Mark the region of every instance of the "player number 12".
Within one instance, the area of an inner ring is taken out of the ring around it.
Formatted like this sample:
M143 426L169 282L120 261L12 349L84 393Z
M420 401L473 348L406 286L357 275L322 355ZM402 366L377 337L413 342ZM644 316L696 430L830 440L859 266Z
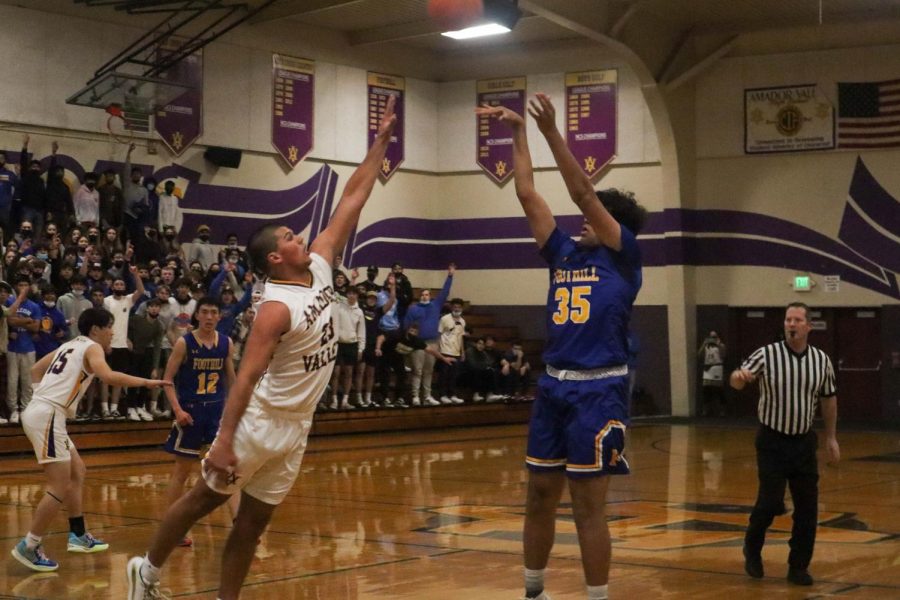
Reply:
M574 323L583 323L587 321L590 315L590 304L588 297L591 292L590 286L577 286L570 289L561 287L556 290L554 298L558 304L557 308L552 317L553 322L558 325L563 325L570 321Z

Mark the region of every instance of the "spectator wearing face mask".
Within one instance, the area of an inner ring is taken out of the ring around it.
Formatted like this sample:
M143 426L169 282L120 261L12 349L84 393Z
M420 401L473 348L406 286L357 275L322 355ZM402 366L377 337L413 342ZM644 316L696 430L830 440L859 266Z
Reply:
M36 361L50 353L55 352L68 336L68 324L66 318L57 306L57 301L56 291L53 287L48 285L42 289L42 300L39 317L40 325L34 341L36 356Z
M14 191L20 187L19 179L15 172L6 167L7 156L5 151L0 150L0 226L4 233L4 238L8 238L12 234L13 230L11 216L14 198Z
M157 191L158 184L155 178L148 177L143 180L143 185L148 194L148 203L145 211L139 217L139 224L141 232L148 227L155 227L159 221L159 206L160 200Z
M55 140L52 144L52 151L46 186L46 204L47 220L67 229L71 224L75 212L72 194L68 184L65 180L65 168L57 162L58 144ZM99 196L96 201L99 203Z
M463 301L455 297L451 302L451 312L441 317L438 328L440 332L440 351L443 356L457 359L451 364L442 364L440 382L442 393L440 400L441 404L462 404L463 400L456 395L457 383L460 371L461 363L465 359L464 350L465 321L462 317Z
M84 178L84 182L77 191L74 200L74 212L76 222L83 228L98 227L100 223L100 195L96 188L97 178L96 174L92 173L87 173Z
M209 268L209 266L215 263L216 253L210 242L210 229L208 225L203 224L197 227L197 236L192 242L187 257L188 263L199 262L204 272Z
M109 169L103 173L102 179L97 188L99 193L100 207L100 215L101 223L104 228L110 228L121 229L123 224L124 206L124 199L122 191L116 183L116 173L114 169Z
M128 149L122 175L123 181L124 215L124 226L131 240L140 234L141 220L150 210L148 189L141 185L142 173L140 167L131 167L131 155L136 146L133 142Z
M39 160L29 160L28 148L30 136L26 134L23 139L23 145L20 157L21 177L22 188L19 197L20 201L19 210L19 215L13 215L13 220L28 221L38 230L42 229L44 217L46 210L46 186L42 177L42 166Z
M31 370L35 362L35 349L32 334L37 333L40 326L39 316L41 308L29 298L19 301L10 296L6 302L8 308L15 302L19 302L18 308L14 314L8 314L9 338L7 353L7 403L10 415L10 422L19 424L19 414L31 401L33 389L32 385ZM16 282L16 292L19 297L25 295L31 287L30 279L26 276L18 276Z
M32 221L27 220L22 220L17 231L12 238L18 245L20 254L25 255L29 255L33 253L33 249L32 245L34 240L35 235Z
M71 291L59 297L58 302L58 307L64 317L69 323L69 339L73 339L80 334L77 326L78 320L82 312L92 307L92 303L85 295L87 287L83 276L79 275L73 275L71 282Z
M179 206L180 199L176 193L175 181L167 180L164 184L164 188L163 193L159 195L159 213L158 226L160 231L164 231L170 227L176 234L181 230L183 222L183 214Z

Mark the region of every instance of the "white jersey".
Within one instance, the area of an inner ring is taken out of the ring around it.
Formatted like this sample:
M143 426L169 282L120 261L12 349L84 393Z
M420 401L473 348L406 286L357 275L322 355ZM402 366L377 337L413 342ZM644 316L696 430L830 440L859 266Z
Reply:
M63 409L66 413L67 418L74 418L80 400L94 378L94 374L90 374L85 371L85 352L97 343L85 336L79 336L74 339L62 345L55 351L53 360L34 391L34 399L48 402Z
M331 266L319 255L313 253L310 268L312 279L310 286L296 282L273 280L266 282L262 302L281 302L290 311L290 328L281 338L276 346L267 369L254 390L253 401L264 407L301 413L313 413L332 373L337 353L337 337L332 318L332 304L335 300ZM251 347L246 347L245 354L255 350Z

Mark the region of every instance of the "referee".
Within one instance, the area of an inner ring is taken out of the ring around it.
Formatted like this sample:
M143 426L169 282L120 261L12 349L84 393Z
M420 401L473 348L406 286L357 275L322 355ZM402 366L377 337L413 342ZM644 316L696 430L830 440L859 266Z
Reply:
M760 379L760 395L758 415L761 424L755 440L759 485L758 496L750 517L743 548L746 572L753 578L763 578L764 572L761 557L766 531L775 517L786 512L783 500L786 484L790 489L794 507L787 580L798 585L812 585L813 580L807 570L813 554L817 523L818 473L816 453L818 437L811 428L817 402L821 400L829 459L833 462L839 461L840 452L836 437L837 403L834 371L830 360L824 352L807 344L810 327L808 305L796 302L787 306L784 323L785 340L762 347L753 352L730 377L731 386L739 390L755 380Z

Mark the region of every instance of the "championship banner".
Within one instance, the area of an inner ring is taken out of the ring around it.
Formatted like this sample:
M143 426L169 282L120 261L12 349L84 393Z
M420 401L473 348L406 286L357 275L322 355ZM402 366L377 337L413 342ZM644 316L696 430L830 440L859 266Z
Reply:
M745 154L791 152L833 149L835 145L834 109L830 101L820 92L815 84L748 89L744 93L745 119Z
M175 156L179 156L202 135L203 75L203 66L202 49L184 58L162 74L160 78L180 82L192 88L157 111L154 127L161 140ZM163 47L162 52L167 51Z
M314 61L277 54L273 54L273 99L272 144L292 169L310 152L313 146L314 92L314 81L315 65Z
M405 79L401 77L370 72L367 77L368 83L368 147L370 148L375 140L379 124L383 116L387 102L390 96L395 96L395 111L397 122L380 169L380 176L384 182L389 180L403 162L405 158L404 108Z
M568 146L584 172L592 179L598 175L604 167L616 157L617 129L617 71L613 69L570 73L565 75L566 95L566 137Z
M502 185L513 175L513 143L510 130L507 124L487 116L477 116L477 138L478 164L498 185ZM521 115L525 115L526 77L516 77L477 81L476 106L503 106Z

